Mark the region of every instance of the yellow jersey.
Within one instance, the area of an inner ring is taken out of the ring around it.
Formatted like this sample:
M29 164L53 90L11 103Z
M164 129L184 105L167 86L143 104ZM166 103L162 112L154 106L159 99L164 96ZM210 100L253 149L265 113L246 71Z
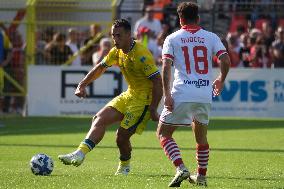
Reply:
M131 50L126 54L120 49L113 47L105 58L103 59L102 64L106 67L110 67L114 65L119 67L128 85L127 93L130 95L134 95L140 99L144 101L150 102L152 97L152 83L150 80L150 78L157 74L159 74L159 70L156 65L153 57L150 51L140 43L135 41L134 40Z

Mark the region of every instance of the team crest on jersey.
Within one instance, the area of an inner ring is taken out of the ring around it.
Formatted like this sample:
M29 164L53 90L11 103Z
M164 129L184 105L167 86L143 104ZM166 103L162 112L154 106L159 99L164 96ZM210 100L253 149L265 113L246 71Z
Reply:
M144 57L143 55L140 59L141 62L144 63L146 59L145 55Z

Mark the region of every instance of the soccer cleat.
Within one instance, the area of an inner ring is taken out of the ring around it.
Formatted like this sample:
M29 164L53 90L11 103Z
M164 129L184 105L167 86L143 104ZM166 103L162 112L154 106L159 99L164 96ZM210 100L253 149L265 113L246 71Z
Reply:
M189 182L196 185L201 186L205 186L206 188L207 184L206 176L195 174L196 175L191 175L189 178Z
M61 162L63 162L63 164L68 165L72 165L77 166L77 167L83 163L85 156L81 151L77 151L67 154L63 155L59 155L58 157Z
M130 165L128 165L122 166L121 163L120 163L116 172L115 175L125 175L125 176L129 174L130 170Z
M168 186L171 187L180 187L181 182L186 179L189 178L190 174L190 173L187 168L181 168L183 169L177 168L177 171L174 178L173 179L169 184Z

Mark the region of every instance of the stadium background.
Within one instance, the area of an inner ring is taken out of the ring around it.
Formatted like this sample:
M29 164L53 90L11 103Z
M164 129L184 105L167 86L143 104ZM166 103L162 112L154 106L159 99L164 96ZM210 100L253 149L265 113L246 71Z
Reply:
M125 17L130 20L133 27L137 19L142 17L144 6L153 2L133 0L109 1L103 0L0 0L0 20L5 28L11 31L17 31L14 37L18 39L20 35L22 40L15 40L21 48L13 48L15 52L20 52L24 59L19 65L14 63L4 68L5 74L5 86L0 95L2 102L10 98L9 104L1 104L0 121L0 189L21 188L115 188L151 188L155 189L166 188L175 171L169 161L165 156L155 135L157 123L150 121L142 136L135 135L132 140L133 146L132 169L131 173L127 178L117 177L113 175L117 168L118 156L115 140L117 124L108 129L102 142L88 156L84 164L79 167L68 167L62 164L56 157L62 153L67 153L76 148L78 144L84 137L90 126L91 114L108 100L110 96L118 93L126 87L117 70L110 70L100 82L93 84L89 92L90 96L86 101L90 103L96 103L88 106L73 96L74 86L91 66L76 67L69 65L50 65L40 62L39 49L45 43L38 43L37 37L41 36L45 40L53 30L61 31L67 35L67 29L74 27L83 32L88 32L90 24L99 23L102 27L104 34L108 34L113 18ZM283 68L232 68L226 84L226 91L213 103L226 109L222 111L223 117L219 118L213 117L210 121L208 136L210 143L211 149L208 173L208 188L224 189L233 188L272 188L278 189L284 187L284 167L283 160L284 150L283 87L284 80ZM249 0L205 0L197 2L201 5L201 25L208 30L216 32L221 38L225 38L231 27L235 30L238 23L242 23L256 9L262 10L264 18L269 13L276 17L277 24L283 17L283 1ZM184 161L193 173L196 165L195 154L195 142L190 129L179 129L176 133L176 139L182 152ZM32 156L39 153L46 153L54 160L55 166L51 176L45 177L39 177L32 174L30 170L29 162ZM54 113L55 109L50 109L49 104L59 105L73 103L65 108L69 111L73 110L88 116L67 115L45 117L49 113ZM30 109L35 113L44 113L45 116L21 116L31 113L24 110L27 106L20 103L24 98L27 105L27 98L35 99L41 108ZM251 116L247 111L242 110L251 107L256 118L239 118L242 113ZM167 17L176 25L174 6L167 9L171 14ZM18 97L20 109L13 110L13 97ZM233 112L233 116L224 116L233 109L240 108L239 113ZM268 109L264 115L255 115L261 108ZM69 79L65 81L66 91L62 90L62 78ZM181 188L192 188L187 182L183 182ZM72 77L68 74L80 73ZM98 98L108 94L108 98ZM267 107L274 109L271 113ZM267 116L269 112L275 116Z
M80 48L83 53L91 49L93 45L81 42L89 36L89 28L91 24L100 25L104 36L108 36L112 21L116 18L125 18L129 20L133 27L138 19L142 17L146 5L154 5L156 1L128 0L82 0L78 1L66 0L12 0L0 2L1 27L5 30L12 44L13 60L3 68L4 72L1 72L1 78L4 78L4 86L1 91L0 114L43 115L75 115L76 111L70 114L62 113L50 114L54 109L47 109L42 113L36 108L50 106L53 97L54 105L69 101L74 104L75 98L67 99L62 98L62 85L57 87L57 96L52 95L53 84L56 80L51 83L48 78L49 74L55 73L50 69L60 70L59 75L52 75L58 79L58 83L62 82L62 73L65 69L73 71L87 71L91 65L86 63L81 67L74 68L71 64L78 54L74 54L70 59L59 65L54 65L44 60L43 53L47 41L51 39L54 33L59 32L67 35L68 29L75 28L79 32ZM284 100L282 69L250 68L239 67L231 70L233 76L227 83L227 92L219 99L215 100L215 104L221 104L221 112L212 115L220 116L238 104L244 104L232 111L227 116L237 115L241 117L284 117L282 107ZM257 28L261 31L262 23L268 20L274 30L284 23L283 14L284 2L280 0L268 1L261 1L235 0L229 1L215 0L199 0L198 3L200 7L201 26L206 29L215 32L223 39L228 39L228 33L238 32L240 24L246 29ZM94 86L96 93L87 100L94 99L90 106L86 106L87 102L82 102L87 108L76 112L81 115L93 114L111 98L127 87L120 77L118 71L114 70ZM179 1L174 1L160 9L155 9L155 13L164 13L163 22L174 28L178 26L176 7ZM67 95L72 95L75 84L83 75L79 75L72 79L73 88L71 87L66 91ZM104 83L111 80L118 83L116 88L106 89ZM67 105L64 109L78 109L78 104L74 106ZM42 81L36 76L47 74L47 78ZM46 103L39 101L46 96L51 98ZM226 95L232 96L231 100L226 100ZM266 75L270 77L263 78L262 75ZM255 84L260 86L254 89ZM219 108L214 106L213 111ZM42 86L45 90L40 90ZM92 93L92 88L88 93ZM258 113L264 109L263 113Z

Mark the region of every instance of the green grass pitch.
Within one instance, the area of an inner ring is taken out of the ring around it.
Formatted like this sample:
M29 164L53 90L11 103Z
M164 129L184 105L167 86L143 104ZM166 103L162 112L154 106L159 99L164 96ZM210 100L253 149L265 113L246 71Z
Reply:
M1 124L0 131L0 188L18 189L27 188L97 188L101 189L106 188L153 189L166 188L175 173L173 166L165 156L155 136L156 123L151 122L142 136L136 135L132 138L133 152L131 166L131 174L127 176L114 176L118 163L118 150L115 143L115 131L118 126L113 126L108 129L103 140L92 152L88 154L84 163L79 167L67 166L62 164L57 158L57 154L68 153L74 150L84 137L90 126L91 118L73 118L69 117L63 118L50 117L46 118L40 117L21 118L17 117L5 117L0 119ZM251 188L255 189L262 188L284 188L284 119L251 119L217 118L210 121L208 136L211 150L210 155L208 174L208 188ZM184 161L192 173L196 167L195 154L195 144L191 129L179 129L174 136L180 148ZM45 153L53 158L55 165L54 170L50 176L36 176L31 173L29 163L31 157L38 153ZM197 188L184 181L180 188Z

